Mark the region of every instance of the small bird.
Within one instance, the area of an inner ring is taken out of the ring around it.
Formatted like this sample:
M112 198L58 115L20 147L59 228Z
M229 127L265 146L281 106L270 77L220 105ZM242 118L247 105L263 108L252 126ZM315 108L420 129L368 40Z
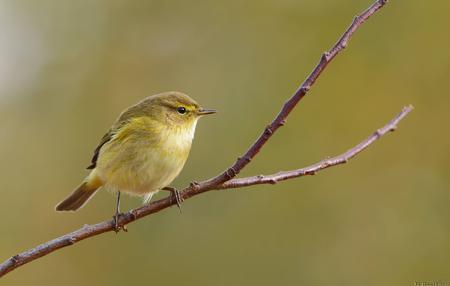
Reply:
M106 134L102 138L92 157L91 164L86 168L92 171L77 188L66 198L55 207L56 211L75 211L83 207L94 194L102 187L118 192L115 217L116 231L118 231L118 217L120 213L120 196L121 192L144 197L144 202L149 202L152 196L160 190L169 190L179 206L181 202L178 190L168 186L179 174L188 158L198 119L202 116L215 113L215 110L202 108L190 97L180 92L171 91L147 97L138 103L123 111Z

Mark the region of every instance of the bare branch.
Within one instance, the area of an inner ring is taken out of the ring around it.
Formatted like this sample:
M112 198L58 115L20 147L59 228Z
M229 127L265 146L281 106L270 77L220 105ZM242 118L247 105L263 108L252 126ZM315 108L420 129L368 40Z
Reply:
M382 136L389 132L395 131L397 125L407 114L413 110L413 106L407 106L390 122L376 131L370 136L356 146L350 149L346 152L336 157L326 159L313 165L303 168L294 170L278 172L279 173L268 175L261 175L243 178L233 179L228 181L217 187L219 189L239 188L249 186L261 184L275 184L281 181L308 175L314 175L319 171L326 169L330 167L346 163L352 158L367 148Z
M394 130L397 123L401 120L412 110L412 106L404 108L402 112L389 123L362 142L342 155L326 160L305 168L264 176L259 176L237 179L233 179L258 153L264 145L279 128L284 125L289 114L306 94L325 68L346 46L353 33L373 14L386 4L387 0L378 0L356 18L334 46L327 52L323 54L319 62L311 73L290 99L286 102L277 116L264 130L259 137L243 156L239 157L235 163L225 171L217 176L199 183L195 182L181 192L182 198L187 199L196 195L212 190L228 189L260 184L271 184L281 181L306 175L311 175L323 169L344 163L362 151L387 132ZM0 265L0 277L21 266L64 247L72 245L83 240L115 229L115 224L113 220L109 220L92 225L85 225L80 229L47 242L9 258ZM167 208L175 204L171 197L167 197L123 214L119 218L119 226L124 226L134 221Z
M367 19L381 8L387 3L387 0L377 0L367 9L362 13L354 18L353 22L347 29L334 46L328 51L323 54L319 62L311 73L288 101L286 101L280 112L276 117L264 130L256 141L247 151L243 156L239 157L235 163L220 175L208 180L203 183L206 187L210 187L218 185L235 177L259 152L264 145L277 130L286 123L287 117L301 99L305 96L322 72L328 65L347 45L350 39L354 33Z

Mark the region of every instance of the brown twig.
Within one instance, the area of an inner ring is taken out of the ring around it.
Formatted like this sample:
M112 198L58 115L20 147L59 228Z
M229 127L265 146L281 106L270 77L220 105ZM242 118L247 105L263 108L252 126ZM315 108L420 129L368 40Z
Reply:
M210 187L218 185L235 177L257 154L274 133L282 126L286 123L286 119L290 113L301 99L305 96L322 72L328 65L347 45L351 37L358 28L372 15L386 4L388 0L377 0L361 14L355 17L352 23L332 48L323 54L319 62L311 73L288 101L284 105L279 113L276 117L264 130L256 141L247 151L243 156L239 157L234 164L221 174L205 182L204 185Z
M367 148L382 136L389 132L396 130L397 125L407 114L413 110L412 105L404 107L402 111L390 122L376 131L370 136L356 146L344 153L335 157L329 158L310 166L304 168L288 171L284 171L269 175L261 175L244 178L233 179L226 182L219 186L220 189L238 188L261 184L275 184L281 181L308 175L315 175L317 172L328 168L334 166L347 163L352 158Z
M265 129L256 141L243 156L238 158L232 166L218 176L199 183L193 183L182 191L181 196L186 199L211 190L216 190L242 187L260 184L273 184L280 181L312 174L329 167L344 163L362 151L387 132L394 130L398 122L402 119L412 110L411 106L404 108L400 114L385 126L355 147L341 155L318 163L305 168L264 176L257 176L237 179L233 179L257 154L278 128L284 125L289 114L297 104L307 93L322 72L338 53L344 49L354 32L373 14L386 4L387 0L378 0L356 18L334 46L329 51L324 53L316 67L290 99L286 102L277 116ZM80 241L115 229L115 224L113 220L107 220L94 225L85 225L80 229L47 242L12 257L0 264L0 277L21 266L64 247L72 245ZM171 206L177 203L168 197L122 214L119 219L119 225L122 226Z

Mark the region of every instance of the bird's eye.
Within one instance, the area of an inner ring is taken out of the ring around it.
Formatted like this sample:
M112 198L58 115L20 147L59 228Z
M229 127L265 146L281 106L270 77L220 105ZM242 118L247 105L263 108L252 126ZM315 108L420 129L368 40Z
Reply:
M180 114L185 114L187 110L186 109L186 108L181 106L177 108L177 112Z

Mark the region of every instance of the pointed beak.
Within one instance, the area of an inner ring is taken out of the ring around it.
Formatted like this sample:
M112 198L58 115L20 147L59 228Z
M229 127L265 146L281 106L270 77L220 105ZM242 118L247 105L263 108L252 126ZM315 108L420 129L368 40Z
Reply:
M197 113L197 114L201 116L205 115L212 114L216 113L217 111L213 109L205 109L201 108L203 109L199 109Z

